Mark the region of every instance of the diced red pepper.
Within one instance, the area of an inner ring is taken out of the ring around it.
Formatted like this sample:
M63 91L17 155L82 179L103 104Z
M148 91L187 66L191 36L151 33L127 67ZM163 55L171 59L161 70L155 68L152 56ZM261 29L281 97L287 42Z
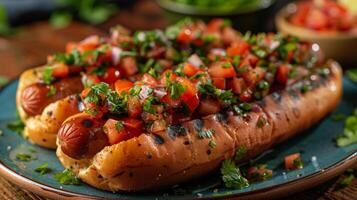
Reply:
M68 76L69 72L69 67L66 65L62 63L57 63L52 66L53 71L52 75L57 78L64 78Z
M131 76L137 73L138 71L137 63L134 57L129 56L121 59L120 62L119 67L122 69L126 76Z
M230 62L223 62L222 61L214 63L209 67L208 72L211 76L211 77L220 78L231 78L236 76L236 74L235 70L233 66Z
M177 37L177 41L184 44L189 44L193 39L193 35L191 30L189 29L185 29L183 30L179 33Z
M115 82L120 76L120 73L116 68L112 67L107 67L105 72L102 78L101 77L102 81L103 81L109 84L111 84Z
M237 94L241 94L246 87L246 86L245 82L243 78L238 78L234 77L232 81L232 87L231 85L232 89L231 87L233 93ZM245 98L244 100L246 100Z
M225 89L226 87L226 82L225 78L212 78L213 84L214 86L220 89Z
M158 83L156 79L149 74L145 73L142 78L141 81L145 84L152 86L156 86Z
M135 96L129 96L128 103L128 111L129 117L134 118L136 118L140 116L142 112L142 107L139 97Z
M237 42L232 44L231 46L227 48L227 55L232 56L241 55L245 53L250 49L250 45L246 42L242 40L242 41Z
M180 83L184 86L186 90L182 95L180 98L188 107L192 113L199 105L199 100L197 92L197 90L194 84L187 79L180 77L178 77L177 80Z
M301 162L301 157L300 153L295 153L290 155L289 155L284 158L285 168L288 170L293 170L298 169L301 167L296 164L296 162L300 160Z
M141 120L138 120L130 118L126 118L122 120L123 126L120 130L118 130L117 123L122 123L118 121L120 120L108 119L104 126L104 129L109 141L110 145L116 144L129 139L135 137L139 136L143 131L143 124Z
M183 67L183 73L188 76L190 77L196 74L199 70L199 68L189 63L185 63Z
M277 69L276 75L276 79L278 83L283 85L285 86L287 84L289 71L290 71L289 67L285 65L280 65Z
M115 85L115 89L118 94L120 94L125 91L126 92L128 92L134 85L135 84L131 82L131 81L119 79L119 80L116 81L114 85Z

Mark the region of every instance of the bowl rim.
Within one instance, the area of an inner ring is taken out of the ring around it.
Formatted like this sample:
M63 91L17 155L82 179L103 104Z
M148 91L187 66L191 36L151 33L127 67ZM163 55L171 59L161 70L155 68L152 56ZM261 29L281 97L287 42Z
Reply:
M292 14L295 13L289 9L290 7L298 5L297 4L297 2L293 2L288 4L278 11L278 12L275 17L275 23L277 28L279 32L287 33L291 35L295 35L301 37L310 39L327 40L346 40L357 39L357 34L347 34L343 32L334 32L324 33L316 31L303 27L291 24L291 23L287 21L287 17Z
M259 4L259 6L255 7L249 6L244 10L238 10L237 8L233 8L229 10L223 10L215 8L216 9L198 7L181 3L174 2L173 0L155 0L158 5L166 10L176 13L180 14L184 14L200 16L227 16L245 14L251 13L266 9L272 5L277 1L275 0L264 0L267 2L263 4Z

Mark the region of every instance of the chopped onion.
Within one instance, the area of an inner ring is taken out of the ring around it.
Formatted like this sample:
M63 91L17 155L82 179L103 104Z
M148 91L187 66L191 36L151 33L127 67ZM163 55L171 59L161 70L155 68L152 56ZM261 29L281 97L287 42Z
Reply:
M197 54L193 54L188 58L188 62L193 65L197 67L201 67L199 66L203 65L203 63L199 56Z
M149 87L144 85L144 86L141 87L141 90L139 94L140 99L144 99L143 100L147 98L148 98L148 97L152 91L153 90Z
M154 93L155 95L156 96L160 98L165 97L163 96L167 95L167 92L163 89L165 88L157 88L159 89L154 89Z
M226 51L222 48L212 48L210 52L215 55L221 56L225 56L226 55Z
M114 65L118 65L120 61L120 55L122 51L122 49L117 47L112 47L111 51L112 57L112 62Z

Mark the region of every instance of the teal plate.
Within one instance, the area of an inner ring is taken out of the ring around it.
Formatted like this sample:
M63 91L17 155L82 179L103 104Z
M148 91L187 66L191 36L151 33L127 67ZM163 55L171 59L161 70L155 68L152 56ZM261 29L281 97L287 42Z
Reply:
M347 168L357 163L357 144L342 148L337 148L333 139L343 131L343 121L337 122L332 120L331 115L305 133L290 140L272 149L259 158L259 162L266 163L274 172L273 177L266 181L252 184L248 187L240 190L232 190L226 189L220 184L218 172L212 174L197 180L163 191L140 193L114 193L98 190L83 183L77 186L71 185L61 185L53 178L53 174L60 172L64 169L55 156L55 152L32 145L17 134L8 130L5 125L16 120L15 94L18 82L14 80L0 92L0 129L4 131L0 139L0 174L21 187L44 196L60 199L165 199L223 198L229 198L251 199L265 197L275 198L288 195L318 184L331 178L341 173ZM357 86L345 77L344 82L344 94L343 99L336 112L348 115L357 105ZM284 155L300 152L305 165L304 169L288 172L284 170L282 163ZM47 161L52 170L50 174L40 175L33 170ZM28 162L21 162L16 159L16 153L30 153L38 159Z

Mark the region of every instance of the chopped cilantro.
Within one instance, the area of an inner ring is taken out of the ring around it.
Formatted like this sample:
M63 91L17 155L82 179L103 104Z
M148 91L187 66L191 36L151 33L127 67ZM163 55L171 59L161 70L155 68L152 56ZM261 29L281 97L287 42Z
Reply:
M240 146L236 151L234 159L235 161L239 161L246 155L247 151L247 150L244 146Z
M336 187L336 189L341 189L351 184L355 177L356 177L356 173L357 171L353 169L349 169L344 173L344 177L339 180L338 181Z
M92 74L100 76L104 76L106 70L105 67L99 66L101 67L98 67L91 71L91 75Z
M224 183L227 188L240 189L244 188L249 186L249 183L247 179L243 177L238 167L236 167L236 166L232 160L224 160L222 164L221 169L222 179Z
M347 71L347 75L353 82L357 83L357 69L352 69Z
M137 56L137 53L134 51L123 51L120 53L120 57L130 57L128 56L133 57Z
M56 86L55 88L52 84L49 88L49 90L47 94L46 93L46 97L50 97L55 95L57 92Z
M152 106L152 105L156 100L155 98L151 96L151 97L148 98L144 101L143 108L144 111L149 113L154 114L156 113L155 109Z
M41 165L34 170L36 172L40 173L40 175L43 175L48 173L52 171L51 170L48 166L48 163L45 163Z
M132 96L138 96L141 90L141 87L136 85L129 90L129 94Z
M60 184L67 185L79 185L80 183L80 181L71 170L67 169L66 168L63 172L55 174L54 177Z
M25 127L24 123L20 120L18 120L7 124L7 128L12 131L18 133L20 135L22 135L23 131Z
M297 157L294 161L293 159L293 164L296 170L297 169L302 169L304 165L303 162L299 156L298 159Z
M346 118L345 114L341 113L337 113L339 114L336 114L332 116L332 120L337 121L341 121L345 119Z
M37 158L32 156L32 155L24 153L19 153L16 155L16 159L24 162L28 162L32 160L36 160Z
M169 81L169 79L166 80L168 80L166 85L169 91L170 95L170 97L173 99L178 99L186 90L183 85L175 81Z
M54 79L53 74L52 76L53 72L53 68L49 67L47 67L43 72L43 78L42 76L43 81L46 85L50 85Z
M121 132L124 127L124 122L123 121L119 121L115 123L115 127L117 132Z
M215 148L217 146L216 142L214 140L210 140L208 145L210 146L208 147Z
M246 102L239 104L239 107L245 111L251 111L253 106L251 105L253 104L248 103L244 103Z
M257 122L257 127L260 128L264 127L265 126L267 122L266 118L262 116L261 118L260 116Z
M260 81L258 84L258 88L262 90L265 90L269 89L270 86L268 82L266 81Z
M99 113L98 112L95 108L89 108L85 109L85 112L90 115L95 116Z
M311 90L312 88L311 84L310 83L306 83L302 86L301 91L303 93L305 93Z
M201 138L212 138L214 133L214 130L212 129L208 129L210 130L202 130L198 132L198 136Z
M344 133L338 137L336 138L337 146L342 147L344 147L352 144L357 143L357 115L352 115L348 117L347 117L345 121L344 128Z
M221 65L223 69L224 68L228 68L232 67L232 64L230 62L226 62Z

